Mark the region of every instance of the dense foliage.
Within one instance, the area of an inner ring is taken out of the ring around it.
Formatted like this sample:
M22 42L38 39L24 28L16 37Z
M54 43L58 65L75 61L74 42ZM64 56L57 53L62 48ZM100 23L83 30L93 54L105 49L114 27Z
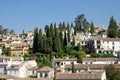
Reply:
M110 57L114 57L114 55L113 54L109 54L99 53L93 53L89 55L91 56L89 57L94 58L101 58Z
M86 57L86 55L85 50L84 52L81 48L80 50L80 46L75 46L75 41L74 34L70 33L70 28L72 28L74 26L71 22L71 27L69 23L68 22L66 26L64 21L63 23L60 23L58 27L55 22L54 25L52 22L50 25L46 25L45 28L45 32L44 34L40 28L39 31L37 27L34 31L34 36L33 49L33 53L36 54L36 53L44 55L43 60L42 60L39 58L37 58L37 62L41 62L37 64L39 64L39 66L44 64L45 65L50 64L50 62L48 61L50 61L52 57L49 56L53 56L58 58L62 57L61 58L65 56L68 56L72 58L77 58L78 62L82 62L82 57ZM46 55L48 55L47 57L46 59ZM46 64L43 63L48 63ZM47 62L44 62L45 61Z
M120 71L116 70L114 66L111 64L105 67L106 71L106 74L107 80L120 80Z
M108 37L112 38L116 38L118 36L117 33L118 33L117 30L117 25L116 21L113 17L113 15L110 19L108 29Z

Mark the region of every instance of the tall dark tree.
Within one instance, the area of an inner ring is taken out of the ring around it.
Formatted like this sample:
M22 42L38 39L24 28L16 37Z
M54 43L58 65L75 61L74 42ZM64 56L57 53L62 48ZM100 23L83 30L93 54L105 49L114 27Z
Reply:
M55 35L53 43L54 47L53 47L56 52L62 51L61 50L61 46L59 34L58 29L59 28L55 27L54 28Z
M75 18L75 24L77 28L78 31L83 31L83 23L82 25L85 15L83 14L79 15Z
M117 35L119 39L120 37L120 29L119 28Z
M63 29L67 28L66 27L66 25L64 21L62 27L63 25Z
M50 24L50 30L51 36L53 39L54 34L54 30L53 23Z
M46 43L46 51L45 52L49 54L50 53L52 52L52 46L51 48L52 44L52 38L47 38Z
M67 25L67 33L68 31L67 36L68 40L67 38L68 42L70 42L70 26L68 22Z
M59 34L61 45L62 50L63 48L63 35L61 30Z
M95 32L94 29L94 24L91 20L90 29L91 34L93 34Z
M73 23L71 23L71 27L73 27Z
M46 53L47 49L47 41L46 43L47 39L46 36L43 36L42 39L42 51L40 52L45 53Z
M46 36L48 39L51 35L50 30L48 25L45 25L45 28Z
M108 37L112 38L116 38L117 36L117 25L116 21L113 17L113 15L110 19L108 29L107 34L108 32Z
M42 48L43 44L42 41L43 43L42 36L42 29L40 29L38 35L38 51L41 52L42 52Z
M64 47L67 46L67 41L66 30L64 33L64 42L63 43Z
M35 28L34 33L33 46L33 53L38 52L38 28Z
M82 23L83 27L83 29L84 33L89 31L90 24L85 17Z
M15 34L15 32L12 28L9 33L11 34Z

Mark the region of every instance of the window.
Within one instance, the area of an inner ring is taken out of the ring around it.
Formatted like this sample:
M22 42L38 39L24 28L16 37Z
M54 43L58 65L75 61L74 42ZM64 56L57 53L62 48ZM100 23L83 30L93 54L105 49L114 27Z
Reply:
M48 73L45 73L45 78L48 77Z
M42 77L42 73L40 73L40 77Z
M97 46L97 49L100 49L100 46Z
M97 40L97 44L100 44L100 40Z
M63 63L60 64L63 65Z
M111 43L114 45L114 42Z
M114 45L112 48L114 49Z

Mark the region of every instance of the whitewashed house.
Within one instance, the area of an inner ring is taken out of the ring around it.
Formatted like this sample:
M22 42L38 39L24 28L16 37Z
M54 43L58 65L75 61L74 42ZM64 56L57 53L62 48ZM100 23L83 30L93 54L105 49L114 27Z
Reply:
M27 70L26 66L23 66L22 64L24 64L23 62L21 65L12 65L11 66L7 68L7 74L18 77L23 78L27 77L27 73L26 75L27 72Z
M96 51L96 53L101 53L110 54L114 54L112 55L117 56L117 52L119 52L120 50L120 38L102 38L100 39L93 39L89 41L94 43L93 44L93 45Z
M86 72L74 73L57 73L56 76L55 80L106 80L106 75L105 71L96 71L98 72L94 71L96 72L92 71L84 71Z
M37 78L53 78L54 76L54 69L47 66L44 67L37 71Z
M52 65L55 71L60 72L64 72L64 69L65 65L70 64L72 64L72 62L75 64L77 64L77 59L69 59L68 57L66 58L58 58L52 59Z
M16 63L16 65L12 65L6 69L7 73L8 74L21 78L25 78L29 76L33 75L37 73L37 70L34 71L34 69L30 70L32 69L30 68L37 67L37 64L35 60L30 60L32 61L25 61L22 63L17 65Z
M116 58L83 58L83 60L82 64L114 64L118 62L119 60Z
M106 66L109 66L110 64L75 64L74 66L77 73L88 71L104 71ZM68 65L66 65L64 69L65 69L65 73L72 73L72 65L70 64ZM120 70L120 64L112 64L115 68L115 69Z

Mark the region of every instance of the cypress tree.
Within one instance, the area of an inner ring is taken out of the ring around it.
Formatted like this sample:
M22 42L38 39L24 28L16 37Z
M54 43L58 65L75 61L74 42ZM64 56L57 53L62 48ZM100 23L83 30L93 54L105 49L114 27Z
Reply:
M67 42L66 31L64 33L64 40L63 45L64 47L67 46Z
M38 52L38 29L37 27L34 31L34 35L33 44L33 53Z
M63 35L61 30L59 34L61 45L62 50L63 48Z
M42 44L43 46L42 39L42 29L39 30L38 38L39 42L38 40L38 47L39 45L38 50L40 53L42 50Z
M68 42L70 42L70 27L68 22L67 24L67 30L68 28L67 32L69 32L67 34Z
M90 29L91 34L93 34L95 32L94 29L94 25L92 21L91 20Z
M49 26L47 24L45 27L46 36L48 39L51 35L50 34Z
M56 52L62 51L61 50L61 46L59 34L58 29L57 27L54 27L55 36L53 42L54 47L53 47Z
M73 27L73 23L71 23L71 27Z
M113 17L113 15L110 19L108 29L108 37L112 38L116 38L117 36L117 25L116 21Z

